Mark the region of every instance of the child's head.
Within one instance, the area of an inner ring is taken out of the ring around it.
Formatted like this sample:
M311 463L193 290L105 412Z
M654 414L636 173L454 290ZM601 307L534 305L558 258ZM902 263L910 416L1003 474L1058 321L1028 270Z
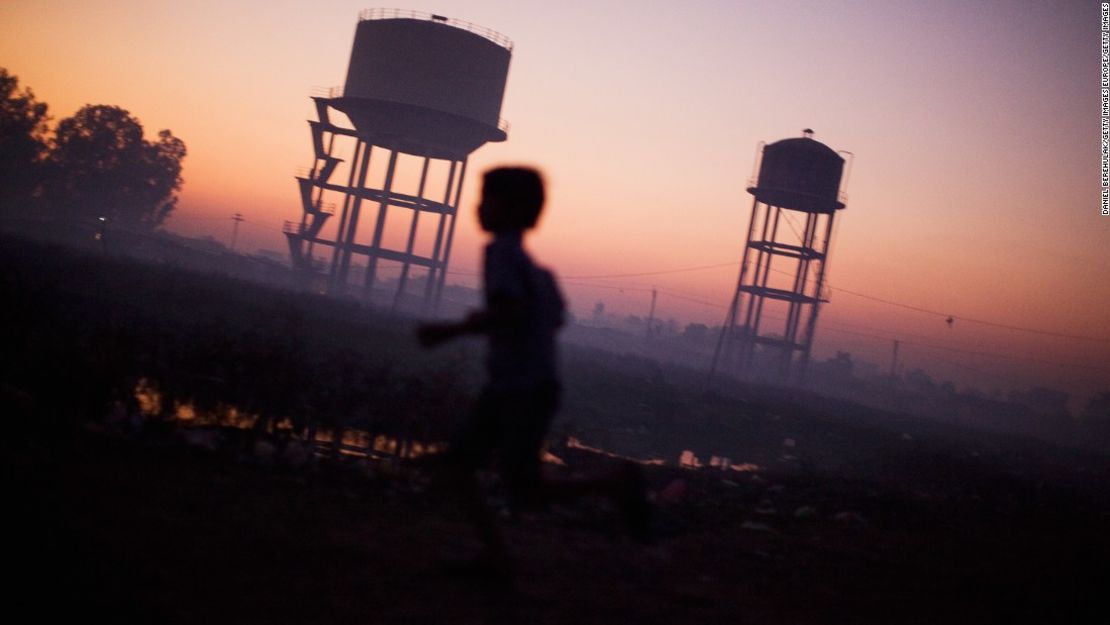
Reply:
M541 212L545 198L544 185L541 175L534 169L523 167L502 167L489 170L484 174L481 204L478 209L480 223L483 229L494 233L503 231L524 230L534 227Z

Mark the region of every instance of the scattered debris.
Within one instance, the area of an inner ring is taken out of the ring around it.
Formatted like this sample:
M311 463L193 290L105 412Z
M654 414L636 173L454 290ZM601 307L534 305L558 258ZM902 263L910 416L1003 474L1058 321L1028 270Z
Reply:
M764 523L750 521L746 521L741 524L741 529L752 531L778 533L775 529Z
M680 467L689 468L699 468L704 466L694 452L690 450L684 450L680 455L678 463Z
M718 468L723 471L729 469L731 465L731 460L727 457L720 457L713 454L710 459L709 466L714 468Z

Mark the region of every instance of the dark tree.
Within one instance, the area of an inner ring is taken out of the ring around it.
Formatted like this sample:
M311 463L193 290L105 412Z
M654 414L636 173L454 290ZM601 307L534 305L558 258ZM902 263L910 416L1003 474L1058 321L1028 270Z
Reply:
M144 141L142 124L123 108L105 105L86 105L72 117L62 120L58 125L49 156L50 179L45 191L50 207L63 217L92 220L102 216L115 223L150 228L160 225L173 210L177 200L176 192L181 186L181 162L186 153L185 144L168 130L159 131L157 142Z
M47 114L47 105L36 101L32 92L28 87L19 92L18 78L8 73L6 69L0 67L0 211L7 216L27 206L40 181L42 160L46 150Z

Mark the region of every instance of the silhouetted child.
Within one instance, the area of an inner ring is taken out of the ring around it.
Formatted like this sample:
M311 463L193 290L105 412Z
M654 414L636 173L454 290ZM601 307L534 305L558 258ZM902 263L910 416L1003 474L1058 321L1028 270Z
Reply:
M500 452L500 471L513 511L533 509L545 503L599 493L614 499L632 535L645 537L648 511L641 474L637 465L622 465L609 476L591 479L546 480L541 477L540 456L544 439L559 404L560 387L556 359L556 333L563 324L564 303L552 273L535 264L521 245L524 231L535 226L546 198L540 173L530 168L497 168L486 172L478 212L481 227L493 236L486 248L483 271L485 307L458 322L422 325L418 333L423 346L433 346L462 335L479 333L488 337L488 380L470 417L452 443L446 457L465 512L478 531L486 551L475 563L475 572L508 575L508 559L496 520L481 494L476 472L488 465L495 451Z

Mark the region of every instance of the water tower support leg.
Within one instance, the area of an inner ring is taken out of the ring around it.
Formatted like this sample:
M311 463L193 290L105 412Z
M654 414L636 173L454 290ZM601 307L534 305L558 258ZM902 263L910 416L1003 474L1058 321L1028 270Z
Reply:
M396 312L407 283L411 260L414 250L415 240L420 214L422 212L424 195L430 161L430 157L424 156L421 175L418 187L417 204L413 211L410 230L405 249L406 259L402 266L397 290L392 305L391 312Z
M813 304L807 324L801 363L801 372L800 377L804 380L804 373L808 365L817 322L821 293L824 285L824 281L828 260L828 250L832 232L834 218L834 214L829 214L826 224L824 240L822 244L820 263L818 267L815 288L817 302Z
M359 167L358 176L355 187L348 189L348 194L353 196L347 229L345 235L341 260L339 281L342 292L346 292L351 258L356 238L361 209L362 195L361 191L365 188L365 181L373 150L373 146L366 144L363 153L363 157Z
M446 278L448 264L453 242L453 238L465 175L468 163L468 159L464 158L462 162L461 173L460 173L455 196L451 209L450 224L443 259L443 266L440 273L433 306L433 310L438 311Z
M757 333L753 331L753 319L757 303L761 298L753 289L747 300L744 322L744 335L741 342L738 369L742 374L748 368L754 348L753 339ZM750 243L745 251L746 256L754 248L756 260L750 287L757 287L765 259L765 250L752 247ZM768 241L769 228L771 221L771 206L764 205L760 244Z
M446 210L439 217L436 236L433 248L433 252L424 294L424 309L421 313L426 313L431 300L437 277L442 269L440 261L440 252L442 248L446 219ZM458 162L452 160L448 176L448 180L443 201L445 207L449 205L454 187Z
M329 274L329 290L336 290L339 285L338 278L343 249L342 242L344 238L350 215L349 214L352 198L351 194L347 193L344 197L342 210L334 245L331 266ZM348 189L353 187L357 170L357 166L362 155L362 151L365 147L362 141L356 141L355 148L347 185Z
M744 282L749 266L749 257L750 247L755 228L758 205L758 200L753 200L750 219L742 254L741 265L736 289L717 343L710 369L710 380L715 374L718 366L722 364L723 355L723 366L727 368L732 364L732 353L736 320L743 300L741 288Z
M761 275L758 266L752 285L757 288L757 295L752 298L749 309L749 339L745 344L744 361L741 366L745 369L751 368L754 357L755 339L759 337L759 330L765 298L762 290L767 288L768 279L774 254L769 250L760 249L760 253L764 260ZM777 239L777 233L782 208L768 206L767 219L770 220L773 211L773 221L771 221L770 239L765 238L763 242L774 243Z
M364 281L364 293L366 297L370 298L376 276L378 254L381 249L381 243L385 227L387 214L391 197L392 187L398 156L397 150L391 150L383 189L371 243L371 254L369 255L366 273Z

